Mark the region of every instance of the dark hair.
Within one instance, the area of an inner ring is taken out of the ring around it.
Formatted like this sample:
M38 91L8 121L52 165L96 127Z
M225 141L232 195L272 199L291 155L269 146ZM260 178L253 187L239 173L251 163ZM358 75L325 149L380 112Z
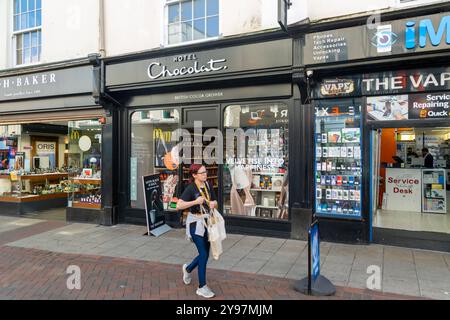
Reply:
M191 164L189 168L189 174L190 176L189 183L192 183L194 180L193 175L198 173L198 172L203 165L201 164Z
M422 152L429 152L428 148L422 148Z

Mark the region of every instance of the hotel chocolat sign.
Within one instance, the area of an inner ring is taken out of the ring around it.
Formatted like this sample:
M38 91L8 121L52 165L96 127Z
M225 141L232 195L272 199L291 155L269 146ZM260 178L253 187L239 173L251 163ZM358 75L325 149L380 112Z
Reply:
M226 63L226 59L210 59L207 63L203 64L199 62L196 54L191 54L187 55L184 55L173 58L173 62L193 61L192 66L182 66L178 68L176 67L172 69L169 67L159 62L152 62L149 66L147 71L149 79L169 78L179 76L190 75L194 75L204 73L211 73L220 71L229 68L223 63Z
M150 84L185 79L220 76L231 73L240 72L248 72L267 69L292 66L293 61L292 56L292 39L281 40L217 49L194 52L189 52L181 54L121 63L109 64L106 67L106 84L109 88L117 86L150 83Z
M92 92L93 88L93 75L91 66L82 66L84 67L71 68L35 73L4 77L0 77L0 101L16 100L21 99L36 98L68 94L87 93Z
M305 35L305 44L303 50L302 58L305 65L347 61L352 60L386 56L409 53L432 51L446 49L450 49L450 12L393 21L384 21L377 25L367 25L340 29L309 34Z

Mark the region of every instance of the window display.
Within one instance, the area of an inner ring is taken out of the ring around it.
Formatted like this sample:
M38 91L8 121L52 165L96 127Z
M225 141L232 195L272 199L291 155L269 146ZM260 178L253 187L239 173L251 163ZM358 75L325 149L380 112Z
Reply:
M68 163L69 179L70 183L67 190L70 194L68 205L69 207L89 209L101 209L101 166L102 128L98 120L86 120L84 121L68 121L69 132L68 147L67 151L68 155Z
M33 204L30 210L41 210L59 207L67 207L97 209L101 209L101 147L102 129L99 120L93 120L45 122L39 123L23 124L11 131L8 126L0 126L0 131L3 135L0 139L0 153L2 160L0 171L0 202L6 202L18 204L24 203Z
M317 216L326 216L356 218L361 218L361 179L362 175L361 144L361 133L360 106L356 107L350 100L346 104L341 101L336 105L331 102L319 102L322 104L316 106L315 137L315 153L316 159L315 164L316 212Z
M177 141L172 141L172 135L174 131L180 127L179 123L180 119L178 110L174 109L166 109L162 110L147 110L134 112L132 116L131 133L130 186L130 192L131 208L145 209L141 178L145 175L156 174L160 174L164 210L175 211L177 199L177 191L179 183L179 164L178 154L175 149Z
M226 107L224 116L225 138L224 191L224 214L241 215L263 218L278 219L288 219L288 106L278 103L276 104L244 105L233 105Z

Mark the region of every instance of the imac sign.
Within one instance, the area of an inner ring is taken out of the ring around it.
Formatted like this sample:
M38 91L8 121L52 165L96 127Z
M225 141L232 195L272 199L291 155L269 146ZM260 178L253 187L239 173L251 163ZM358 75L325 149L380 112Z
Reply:
M436 30L431 19L424 19L419 22L418 31L419 47L422 48L426 47L428 38L433 46L439 46L444 39L447 45L450 45L450 15L448 16L442 17L438 26ZM406 24L405 39L407 49L414 49L417 45L416 22L412 21L408 21Z

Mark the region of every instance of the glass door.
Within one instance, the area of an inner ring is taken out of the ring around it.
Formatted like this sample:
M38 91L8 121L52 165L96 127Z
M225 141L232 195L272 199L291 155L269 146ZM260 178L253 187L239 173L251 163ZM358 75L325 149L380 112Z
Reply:
M372 241L372 222L375 222L377 215L377 211L380 203L379 199L380 197L379 193L380 187L380 169L381 133L381 129L371 130L371 145L370 149L371 155L371 180L370 191L371 201L370 232L370 241Z

